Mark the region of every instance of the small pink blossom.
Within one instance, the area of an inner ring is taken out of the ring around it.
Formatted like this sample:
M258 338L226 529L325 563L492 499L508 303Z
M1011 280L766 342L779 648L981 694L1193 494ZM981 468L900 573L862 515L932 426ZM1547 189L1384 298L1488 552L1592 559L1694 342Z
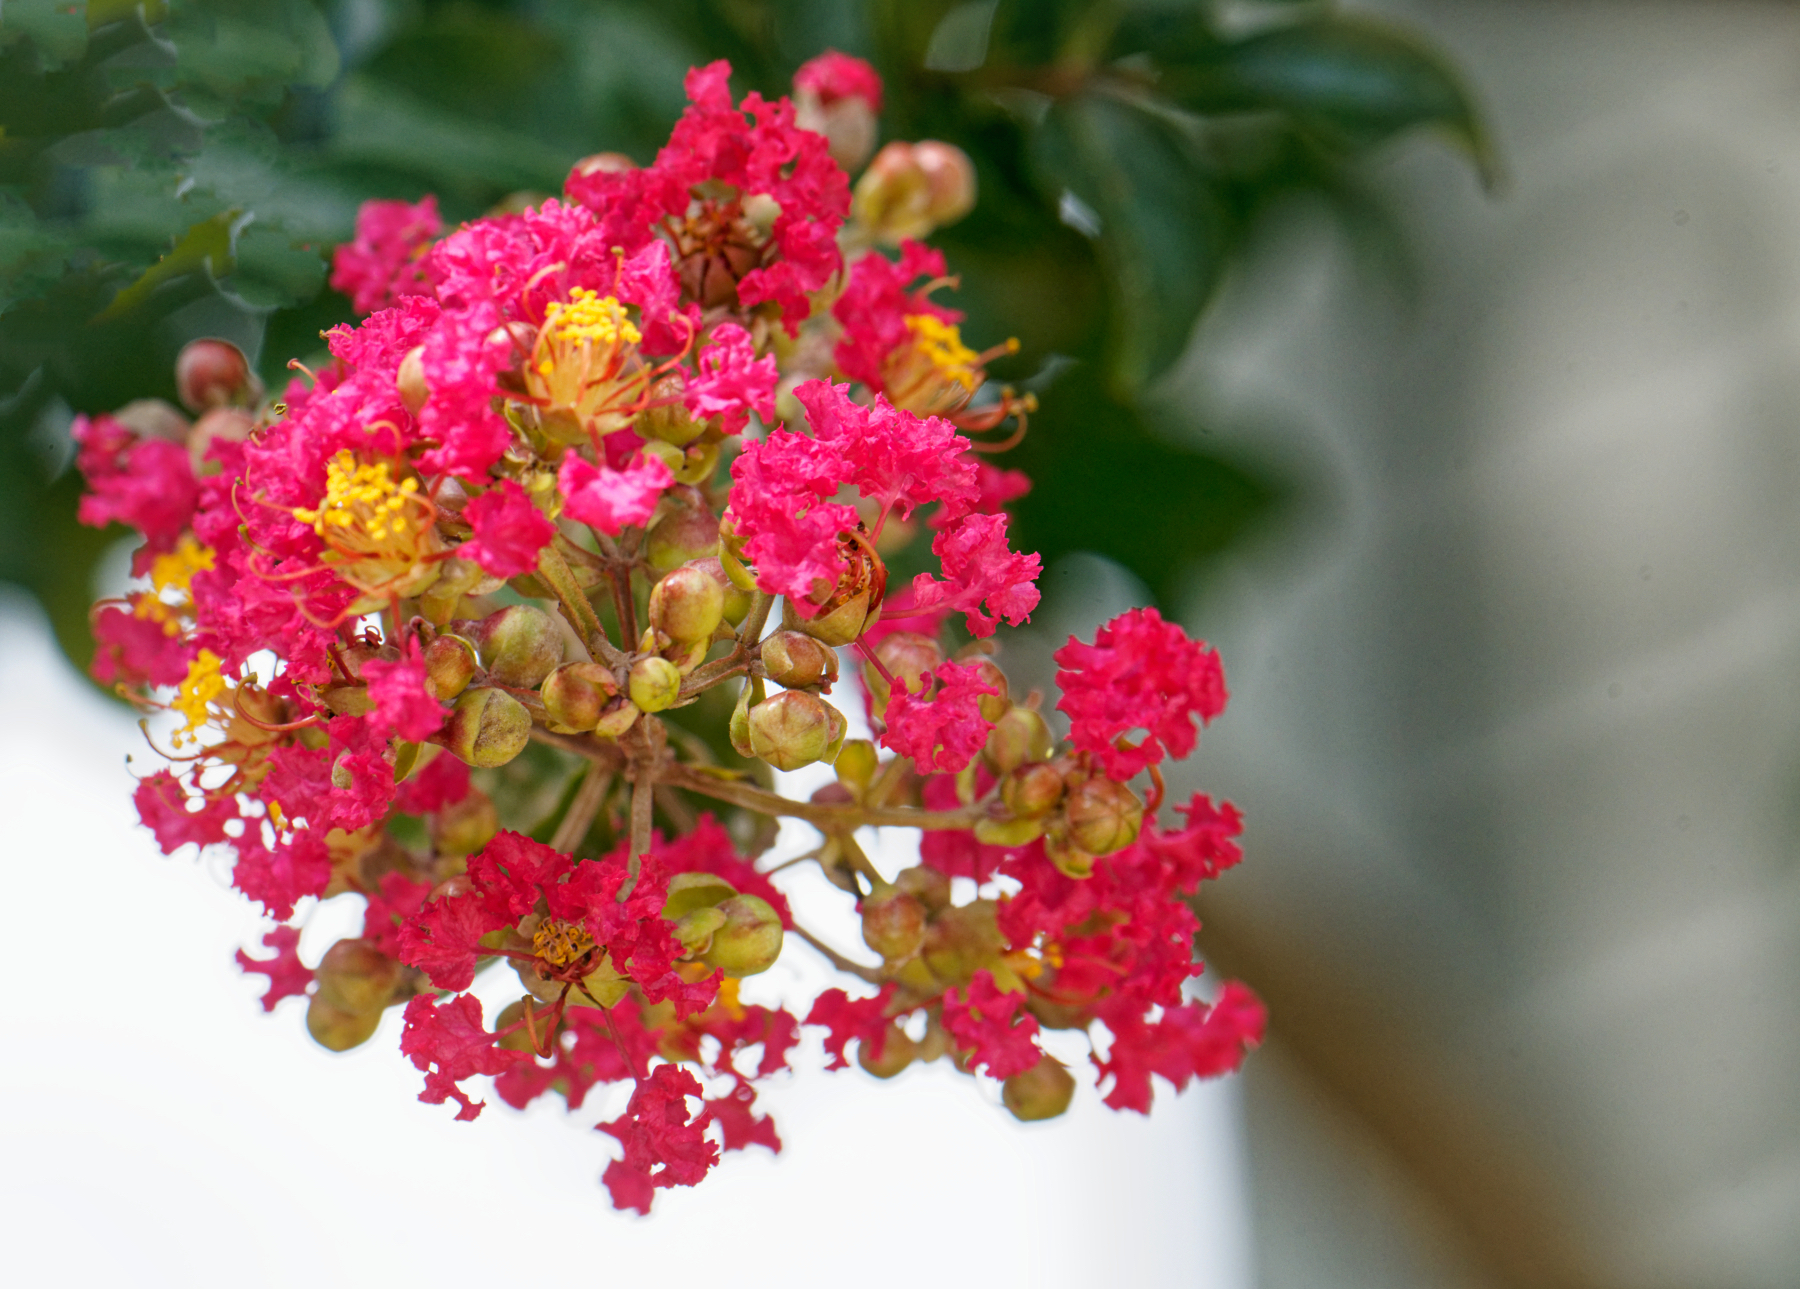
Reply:
M597 467L572 452L563 459L557 482L566 500L563 514L594 527L610 536L616 536L627 526L644 524L649 520L663 491L673 483L673 476L663 460L649 455L622 471L604 465Z
M774 419L774 392L779 373L773 353L757 360L752 338L742 327L728 323L715 328L697 360L698 373L686 386L685 405L690 415L700 421L720 416L723 432L728 435L742 432L752 411L765 420Z
M886 730L880 742L896 752L912 758L920 772L954 773L963 769L985 744L993 725L980 713L980 697L999 692L982 678L978 665L946 661L937 667L932 685L922 681L916 692L897 682L891 691L885 714Z
M445 720L444 706L430 693L424 660L416 638L409 638L405 654L392 662L374 658L363 665L362 674L375 707L368 718L384 731L390 730L401 738L413 742L420 742L439 729Z
M796 89L806 90L817 96L820 103L827 106L841 98L861 97L878 116L881 111L883 88L880 78L868 61L830 49L804 63L796 72L792 81Z
M915 577L912 587L913 606L922 610L942 605L965 613L969 631L977 637L990 637L1001 619L1015 626L1027 620L1041 597L1035 583L1041 569L1040 555L1015 553L1007 546L1007 515L972 513L939 532L931 548L940 558L945 578L940 581L923 572Z
M458 548L458 556L471 560L496 577L511 578L536 569L539 552L555 538L555 524L535 506L517 482L505 479L468 503L463 513L475 534Z
M354 241L338 247L334 255L330 287L350 297L356 312L365 314L389 307L403 296L431 294L435 281L424 255L443 228L434 195L427 195L416 205L394 200L373 200L364 203L357 215Z

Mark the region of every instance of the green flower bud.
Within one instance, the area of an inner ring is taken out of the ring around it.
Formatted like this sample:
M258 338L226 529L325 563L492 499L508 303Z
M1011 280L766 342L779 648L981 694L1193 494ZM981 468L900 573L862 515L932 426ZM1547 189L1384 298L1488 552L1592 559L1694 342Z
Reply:
M894 884L897 889L916 898L931 913L938 913L948 908L951 897L951 885L949 877L937 869L921 864L905 870L898 874Z
M400 977L401 965L364 939L340 939L326 953L315 973L318 986L316 996L332 1007L347 1013L379 1012L388 1002Z
M427 687L434 697L444 700L453 699L465 689L474 676L480 656L472 642L450 633L442 633L435 638L424 648L423 655L427 673Z
M448 750L470 765L483 768L492 768L508 763L522 751L529 739L532 723L531 715L518 700L501 690L484 686L465 690L458 699L445 729L440 737Z
M739 892L722 878L708 872L685 872L675 874L669 879L665 903L661 916L673 921L699 909L713 907L734 896Z
M1076 846L1070 841L1066 831L1066 821L1056 820L1051 822L1063 824L1061 828L1046 832L1044 848L1045 855L1062 874L1075 880L1085 880L1093 874L1094 856Z
M716 909L725 916L725 923L713 932L710 946L699 960L735 979L766 971L779 957L783 941L783 930L779 915L766 901L754 895L740 894L720 903Z
M1041 714L1026 707L1014 706L997 721L987 740L986 755L995 768L1005 774L1026 763L1048 760L1055 744L1048 726Z
M688 954L704 954L709 948L713 934L728 922L727 915L715 906L696 909L674 920L673 932Z
M735 585L727 575L719 558L715 555L707 558L691 561L691 566L698 568L720 585L723 598L723 612L725 621L735 627L741 624L748 614L753 602L753 596Z
M746 681L740 689L736 703L728 723L728 737L732 747L741 756L749 760L756 755L750 741L749 732L749 715L752 705L762 701L765 693L760 679L753 678Z
M1002 819L984 818L977 821L972 831L978 841L987 845L1014 848L1028 844L1044 833L1043 823L1038 819L1020 818Z
M335 683L325 687L318 693L321 700L335 715L361 716L373 710L374 704L364 685L355 683Z
M982 718L991 723L998 722L1010 708L1009 687L1006 675L997 665L987 658L982 658L976 663L977 673L982 681L996 690L996 694L979 696L978 703Z
M260 384L251 371L245 355L234 343L217 338L191 340L180 352L174 365L178 399L191 411L197 413L213 407L254 402L260 391Z
M811 619L796 619L794 626L830 646L847 645L854 642L861 634L870 616L870 592L865 589L853 594L834 606L823 610Z
M750 708L747 717L747 739L753 755L766 761L778 769L791 771L825 758L835 739L841 738L843 717L820 699L802 690L785 690Z
M306 1019L307 1028L314 1040L327 1049L336 1052L347 1051L368 1040L379 1026L382 1014L379 1008L363 1012L352 1012L333 1006L316 993L309 1003Z
M677 372L660 377L650 388L650 397L658 402L639 415L634 427L641 436L683 448L706 431L707 422L694 420L688 413L683 401L685 382Z
M977 900L967 905L944 909L927 927L922 948L923 961L937 980L949 985L967 985L978 971L999 962L1006 943L997 926L995 902L990 900Z
M693 488L677 488L665 495L661 516L647 534L645 553L652 567L665 572L692 561L718 555L720 544L720 524L703 495Z
M918 950L925 936L926 909L919 899L893 886L864 898L861 909L862 936L865 943L885 960L898 961L910 957Z
M632 667L629 676L629 693L632 704L641 711L649 713L664 710L673 705L679 697L682 677L676 665L659 656L640 658Z
M452 558L437 563L438 578L418 596L421 612L432 624L442 627L454 619L464 598L490 593L503 585L501 579L492 577L475 562ZM472 621L458 623L458 632L473 640L478 639L479 623Z
M613 701L601 715L593 731L599 737L616 740L628 732L637 721L642 712L627 698L622 696Z
M857 1062L865 1071L878 1078L886 1079L894 1077L911 1064L918 1055L917 1046L898 1023L891 1023L886 1030L879 1057L871 1056L872 1046L867 1040L858 1040Z
M1070 1105L1076 1086L1074 1078L1062 1063L1049 1055L1043 1055L1034 1067L1005 1079L1002 1088L1003 1104L1020 1121L1031 1122L1054 1118L1064 1113Z
M1037 762L1015 767L1001 782L1002 799L1016 817L1034 818L1047 814L1059 804L1064 794L1064 779L1050 763Z
M834 764L839 782L854 790L866 789L873 780L879 766L879 755L874 743L866 738L845 741Z
M838 673L838 663L835 651L807 634L784 630L772 634L760 644L760 657L769 679L787 688L808 688L836 681Z
M530 605L510 605L481 620L476 629L475 637L481 661L497 683L516 688L535 688L562 661L563 639L553 620L542 610Z
M602 664L593 662L579 662L558 667L543 680L540 691L549 719L568 732L585 732L595 728L607 706L619 693L619 686L611 670Z
M472 787L461 801L446 805L432 816L430 834L433 848L438 855L451 858L465 857L479 852L498 832L500 822L495 804L487 794Z
M702 569L688 564L667 572L651 591L648 604L648 615L651 626L684 646L708 642L723 620L724 596L722 587Z
M954 146L936 141L907 142L894 140L878 152L856 185L853 204L854 215L880 240L894 245L907 238L922 239L935 229L967 215L975 200L975 171L967 156Z
M1143 813L1143 803L1127 787L1096 775L1071 787L1063 810L1069 826L1069 837L1074 846L1095 856L1109 855L1131 844L1139 834Z

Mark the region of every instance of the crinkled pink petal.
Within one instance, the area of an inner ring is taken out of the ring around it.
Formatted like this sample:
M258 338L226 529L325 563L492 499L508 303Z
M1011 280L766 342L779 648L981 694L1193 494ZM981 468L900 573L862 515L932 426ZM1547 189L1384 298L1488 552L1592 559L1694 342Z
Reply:
M539 552L555 538L555 524L539 510L516 482L507 478L469 502L462 515L473 527L473 537L458 548L458 556L474 561L495 577L510 578L536 570Z
M649 455L623 471L594 465L572 452L564 458L558 477L558 486L565 499L564 515L595 527L610 536L616 536L626 527L648 522L663 491L673 483L673 476L663 460Z

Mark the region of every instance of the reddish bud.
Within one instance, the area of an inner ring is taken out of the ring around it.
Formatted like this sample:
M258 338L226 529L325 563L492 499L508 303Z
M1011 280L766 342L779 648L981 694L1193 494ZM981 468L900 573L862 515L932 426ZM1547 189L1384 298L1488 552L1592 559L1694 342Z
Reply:
M709 641L724 618L724 593L722 587L702 569L687 564L670 570L652 589L648 604L648 615L651 626L679 644L688 645Z
M760 646L760 657L769 679L787 688L808 688L835 681L839 673L836 652L810 636L795 631L779 631L766 638Z
M1029 1069L1005 1079L1002 1088L1003 1103L1016 1118L1027 1123L1057 1117L1069 1108L1076 1086L1074 1078L1062 1063L1049 1055L1044 1055Z
M427 674L427 687L433 696L444 702L457 697L472 680L478 665L479 652L471 642L453 634L445 633L437 636L424 648L423 657Z
M234 344L223 339L207 338L192 341L183 347L176 360L175 373L178 397L184 406L197 413L209 408L254 401L260 390L243 352Z
M595 728L608 704L619 695L619 685L610 669L596 662L579 662L558 667L543 681L540 690L549 719L568 731L585 732Z
M867 945L886 960L898 961L909 957L918 950L923 940L926 922L926 908L916 897L891 887L863 899L861 908L862 936Z
M396 387L403 406L413 415L417 416L429 398L429 389L423 365L423 346L418 346L409 351L402 360L396 376Z
M471 766L491 768L506 764L522 752L529 739L532 723L530 712L516 699L499 689L484 686L465 690L458 699L441 737L445 748Z
M477 644L481 661L495 682L514 688L535 688L562 661L563 639L553 620L542 610L530 605L509 605L475 624L473 636Z
M759 973L773 965L780 953L783 941L783 930L779 914L764 900L754 895L740 894L723 901L714 907L725 917L724 924L713 931L710 946L699 960L736 979Z

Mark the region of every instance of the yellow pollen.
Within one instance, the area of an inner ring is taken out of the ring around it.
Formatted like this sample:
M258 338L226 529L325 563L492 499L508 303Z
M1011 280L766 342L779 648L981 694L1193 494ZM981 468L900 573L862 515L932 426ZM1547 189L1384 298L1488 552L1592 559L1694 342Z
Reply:
M210 718L208 704L226 691L226 683L220 671L221 659L210 650L202 649L199 655L190 663L188 672L171 707L187 718L187 725L175 734L173 741L177 747L197 739L193 733Z
M536 954L554 966L565 966L579 958L594 947L594 942L584 927L556 919L545 919L533 933L533 947Z
M586 341L605 345L636 344L642 340L641 333L629 319L623 305L613 296L601 297L591 290L577 286L571 293L571 300L566 304L558 302L549 305L545 315L544 328L552 340L569 342ZM548 372L551 364L546 360L539 364L539 372Z
M721 980L718 995L718 1003L733 1021L740 1022L745 1018L745 1011L739 1000L739 979L727 976Z
M286 826L282 810L277 802L269 801L267 808L269 818L277 830L285 830Z
M906 326L915 334L915 348L944 379L955 382L971 393L980 382L977 373L980 356L963 344L957 327L929 314L911 314L906 317Z
M200 546L192 537L184 536L176 550L154 557L150 573L152 590L138 598L134 610L135 617L161 622L168 635L178 635L180 628L174 617L178 612L191 607L191 582L194 574L214 567L215 552L209 547ZM163 593L170 590L177 591L182 599L173 604L163 599Z
M362 529L370 539L377 541L405 534L411 526L404 510L420 486L416 478L408 477L396 483L386 462L360 464L349 450L341 450L328 465L326 493L317 510L295 509L295 518L310 524L321 537L330 536L333 529Z

